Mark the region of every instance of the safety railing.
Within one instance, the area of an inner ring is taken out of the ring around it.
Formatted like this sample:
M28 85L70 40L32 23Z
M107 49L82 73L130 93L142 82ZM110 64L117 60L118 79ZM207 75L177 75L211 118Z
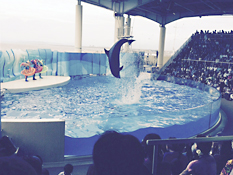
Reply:
M231 141L233 140L233 136L220 136L218 137L202 137L196 138L178 139L167 139L161 140L155 139L147 140L147 145L152 145L153 147L153 152L152 169L152 174L155 175L157 174L156 171L158 164L157 165L158 153L158 145L171 144L179 144L183 143L187 144L203 142L218 142L227 141Z

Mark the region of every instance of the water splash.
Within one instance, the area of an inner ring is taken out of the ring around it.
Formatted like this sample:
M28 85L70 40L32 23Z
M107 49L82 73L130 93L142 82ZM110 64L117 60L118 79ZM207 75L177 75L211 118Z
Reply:
M128 77L126 81L128 80L128 83L123 82L128 85L125 85L123 91L122 89L121 94L122 92L120 102L123 104L135 104L140 103L140 100L142 92L142 87L145 82L150 80L150 74L141 72L139 76L134 78L131 78L129 82L129 80Z

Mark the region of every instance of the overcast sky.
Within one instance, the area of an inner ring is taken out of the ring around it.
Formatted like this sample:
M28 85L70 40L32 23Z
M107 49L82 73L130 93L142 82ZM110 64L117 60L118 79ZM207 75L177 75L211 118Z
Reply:
M49 43L67 45L74 45L75 11L76 0L0 0L0 42L28 42L28 41ZM83 29L82 46L109 47L114 44L114 28L115 22L112 11L106 9L91 5L82 2L83 8ZM203 17L187 18L176 21L166 25L166 31L165 50L173 51L177 49L197 30L223 30L228 31L233 30L233 16L217 16L213 17ZM157 50L159 42L159 24L157 23L142 17L132 17L131 23L132 33L136 42L133 43L133 48L138 49L150 49Z

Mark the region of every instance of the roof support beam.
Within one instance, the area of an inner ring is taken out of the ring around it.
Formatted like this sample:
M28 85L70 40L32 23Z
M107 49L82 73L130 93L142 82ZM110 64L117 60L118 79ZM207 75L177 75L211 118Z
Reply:
M219 10L220 10L222 9L218 6L214 4L212 3L214 2L211 2L208 0L209 3L213 5L213 6Z
M175 1L175 5L179 6L193 13L194 13L194 11L184 6L179 4L176 2Z
M124 13L128 13L127 12L136 8L138 8L144 5L154 1L155 0L139 0L135 1L125 1L121 2L124 3Z
M133 16L140 16L145 17L149 19L164 25L176 20L187 17L218 15L228 14L233 15L233 9L232 0L199 0L195 1L175 0L81 0L81 1L111 10L120 15L127 14Z
M213 10L214 10L216 9L202 0L201 1L201 2L209 7Z

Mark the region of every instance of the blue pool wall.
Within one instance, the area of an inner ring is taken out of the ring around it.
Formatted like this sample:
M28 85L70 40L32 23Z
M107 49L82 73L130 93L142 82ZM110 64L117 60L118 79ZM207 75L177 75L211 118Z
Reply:
M20 66L20 64L29 60L36 59L42 59L44 63L48 68L48 71L43 75L52 76L77 76L94 74L99 75L106 74L108 67L108 61L106 55L103 53L77 53L63 52L53 51L49 49L38 49L34 50L30 49L25 50L17 49L8 49L10 50L0 51L0 68L1 82L6 82L10 81L25 78L21 73L22 69Z
M28 49L24 50L18 49L8 49L10 50L0 51L0 72L1 82L6 82L19 79L23 79L25 77L21 73L22 69L20 66L20 64L29 60L36 59L41 59L48 68L48 71L41 76L49 76L69 76L73 77L78 76L92 75L90 74L99 75L111 75L108 59L105 53L86 53L64 52L53 51L50 49ZM120 59L125 68L121 72L121 76L123 77L130 74L129 72L139 73L135 71L138 70L138 63L139 57L137 53L120 53Z

